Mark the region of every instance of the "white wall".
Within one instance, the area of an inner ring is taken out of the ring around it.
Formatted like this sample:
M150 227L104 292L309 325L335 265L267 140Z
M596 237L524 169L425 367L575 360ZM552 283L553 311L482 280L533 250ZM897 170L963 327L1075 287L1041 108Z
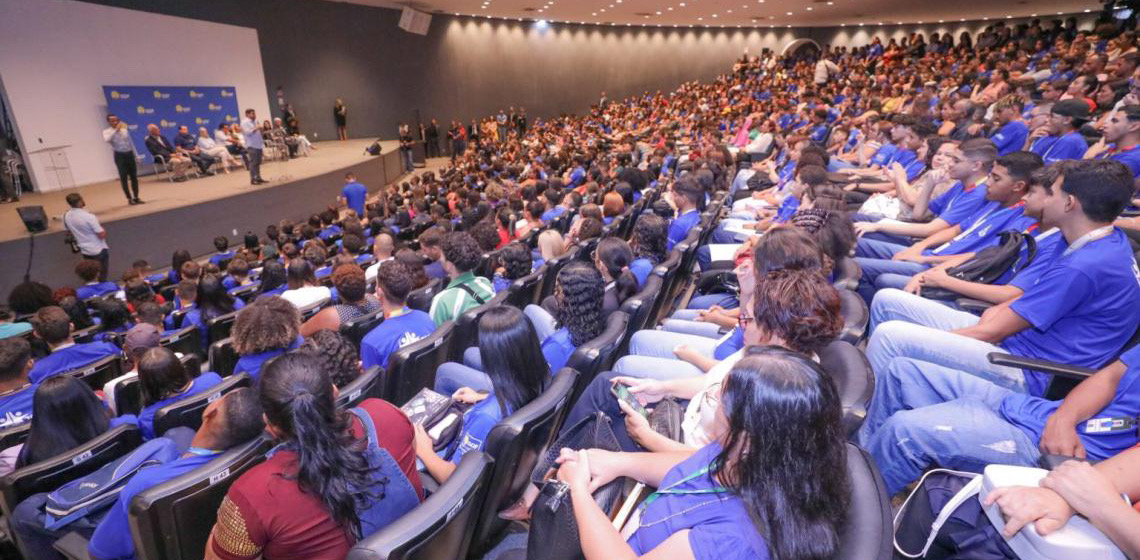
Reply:
M270 114L257 32L253 29L65 0L0 0L0 79L24 153L51 146L70 145L66 152L75 186L117 178L111 152L102 139L106 106L102 89L103 85L235 86L240 109L253 108L261 115ZM54 173L45 169L45 157L29 156L29 168L38 191L59 189ZM131 115L120 115L128 124L146 126Z

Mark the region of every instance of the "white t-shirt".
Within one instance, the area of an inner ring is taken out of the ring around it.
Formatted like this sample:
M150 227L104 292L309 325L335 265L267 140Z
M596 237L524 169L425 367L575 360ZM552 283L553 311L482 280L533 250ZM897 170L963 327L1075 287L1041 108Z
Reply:
M300 310L314 304L331 298L331 292L329 288L324 286L305 286L297 289L284 291L280 297L288 301Z
M97 236L105 230L93 214L82 208L71 208L64 215L63 219L65 228L69 230L75 239L82 253L88 256L96 256L109 247L105 240Z
M743 356L748 347L744 347L723 359L706 372L703 378L705 382L704 388L692 397L686 408L681 426L683 443L689 446L699 448L708 444L711 440L708 428L712 426L717 408L703 405L707 393L711 390L719 391L719 386L732 368Z

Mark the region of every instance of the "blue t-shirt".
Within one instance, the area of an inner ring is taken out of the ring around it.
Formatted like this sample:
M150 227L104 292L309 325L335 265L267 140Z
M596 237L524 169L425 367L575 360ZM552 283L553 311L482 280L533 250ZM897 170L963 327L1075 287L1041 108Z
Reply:
M84 300L91 298L116 293L119 289L118 285L113 282L102 282L100 283L83 285L76 289L77 299Z
M358 182L353 182L345 185L342 190L342 196L347 200L347 206L355 211L362 220L365 216L365 202L367 195L367 188L362 184Z
M670 469L662 481L659 491L669 489L642 511L639 528L631 535L627 542L639 556L648 554L677 532L688 529L688 542L696 560L767 560L769 556L767 544L755 527L742 499L730 491L715 491L720 486L709 473L696 474L711 466L721 451L720 444L714 442L698 450L690 457Z
M828 128L826 124L821 124L813 127L809 137L811 141L821 145L826 139L828 132Z
M209 258L209 262L215 265L220 266L222 261L229 260L233 258L235 254L233 251L227 251L218 253Z
M0 430L14 427L28 421L32 418L33 410L32 406L35 389L35 385L28 385L20 389L0 394Z
M699 222L700 214L695 208L684 213L672 220L668 230L667 243L667 250L671 250L676 244L685 239L691 229Z
M405 313L387 318L373 329L361 341L361 354L362 366L366 369L376 366L387 368L389 356L400 348L427 336L434 332L436 326L434 321L427 313L417 310L409 310Z
M184 318L181 328L189 326L195 326L199 331L201 348L205 350L209 347L208 326L208 320L203 318L199 309L195 308L186 312ZM242 309L245 305L244 301L239 298L234 298L234 311Z
M138 415L138 424L144 439L148 440L157 436L154 432L154 421L157 411L166 406L210 389L222 382L221 376L213 372L204 372L192 381L191 386L181 394L171 396L144 407Z
M249 375L256 383L260 375L262 366L269 360L290 350L298 348L303 342L303 338L299 334L289 347L284 349L273 349L258 353L241 356L238 360L232 373L234 375L245 373Z
M961 223L963 231L952 239L936 248L923 250L923 255L956 255L974 252L997 244L1000 239L999 233L1010 230L1024 231L1036 224L1036 220L1024 215L1024 203L1020 202L1005 208L986 206Z
M321 230L318 235L323 241L327 242L333 237L342 234L342 229L338 226L334 224L327 227Z
M1124 150L1117 150L1115 144L1108 150L1098 155L1098 159L1106 158L1121 162L1127 166L1132 173L1134 178L1140 177L1140 150L1136 150L1140 145Z
M1036 253L1034 259L1022 268L1011 278L1001 277L994 284L1008 284L1016 287L1024 291L1033 286L1044 271L1049 269L1053 263L1061 254L1067 245L1064 241L1064 237L1056 227L1045 232L1039 233L1034 236L1036 244ZM1019 262L1024 263L1028 258L1028 247L1023 246L1019 256Z
M646 257L634 259L629 266L630 270L638 282L638 286L644 286L654 267L653 263Z
M731 331L721 338L714 350L713 358L717 360L722 360L744 347L743 330L735 326Z
M1074 131L1059 137L1043 137L1033 144L1031 151L1041 156L1046 165L1067 159L1081 159L1088 148L1087 142L1079 132Z
M482 449L490 432L504 417L503 412L493 393L464 412L464 422L461 431L456 438L457 443L448 457L449 461L458 465L465 453Z
M929 202L929 210L935 215L952 225L957 225L975 213L986 204L996 204L986 200L987 187L984 182L980 182L972 187L967 188L959 181L944 193Z
M88 544L88 550L92 557L103 559L131 560L135 559L135 549L128 523L128 513L131 500L139 494L153 487L187 473L209 462L221 453L211 453L202 455L190 454L170 462L143 468L128 481L106 515L96 528Z
M998 411L1006 420L1022 429L1032 441L1040 441L1047 420L1059 407L1062 401L1054 401L1014 392L1003 399ZM1140 414L1140 345L1122 354L1120 359L1128 368L1119 381L1112 401L1102 410L1093 416L1091 420L1122 417L1135 418ZM1080 422L1075 428L1089 458L1099 460L1106 459L1137 445L1138 441L1136 429L1104 433L1097 431L1088 433L1088 422Z
M893 144L887 143L881 146L872 156L869 163L872 165L884 166L899 148Z
M774 223L786 223L796 212L800 205L800 198L794 195L789 194L782 201L773 220Z
M1027 125L1021 121L1010 121L998 129L995 133L990 136L990 140L994 143L998 150L999 156L1022 150L1028 137L1029 131Z
M542 214L541 219L544 222L549 222L559 217L566 212L566 208L560 206L556 206L548 210L547 210Z
M81 343L57 350L35 362L28 376L30 383L37 384L47 378L60 373L83 367L108 356L120 354L121 350L112 343L103 341Z
M565 365L569 358L576 349L571 339L570 334L567 328L563 327L553 333L544 340L541 345L542 352L552 373L556 372Z
M1030 323L1030 327L1005 339L1000 345L1013 354L1093 368L1101 367L1115 356L1135 331L1140 318L1140 276L1128 238L1122 231L1114 228L1107 236L1095 239L1068 255L1062 254L1067 244L1060 245L1062 253L1022 296L1011 304L1010 309ZM1028 394L1042 396L1049 376L1025 370Z

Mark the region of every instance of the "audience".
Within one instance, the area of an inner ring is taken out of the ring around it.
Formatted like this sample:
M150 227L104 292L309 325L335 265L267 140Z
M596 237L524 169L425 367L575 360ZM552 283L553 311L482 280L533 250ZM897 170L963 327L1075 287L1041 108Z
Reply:
M12 337L0 340L0 415L0 430L14 427L28 421L31 417L33 410L32 404L35 387L29 383L28 376L34 363L31 344L22 337Z
M110 342L100 341L84 343L76 343L73 338L70 318L64 310L56 306L42 307L32 318L35 337L47 344L51 353L38 359L27 376L32 384L38 384L49 377L68 371L83 367L106 357L120 354L120 349Z
M205 372L195 377L187 370L177 355L169 349L158 347L147 350L137 361L137 366L142 408L138 416L138 424L145 440L161 435L154 432L154 420L156 412L166 406L210 389L223 381L215 372Z
M362 366L367 369L376 366L387 369L390 355L402 347L427 336L435 331L436 325L431 316L422 311L408 308L405 301L412 288L412 276L404 265L397 260L382 263L377 272L375 295L383 311L384 320L364 336L360 344L360 355Z
M483 254L475 238L465 232L453 232L444 237L441 246L442 256L441 263L450 279L448 287L433 298L429 313L437 326L456 318L468 309L484 304L494 298L494 291L489 280L474 275L474 270L480 263Z
M235 366L233 374L247 373L256 381L259 377L263 365L269 360L301 345L304 341L300 334L300 316L295 306L280 297L271 296L258 299L238 313L231 331L234 350L240 357Z
M323 309L302 324L300 334L306 337L315 332L328 329L337 331L345 324L353 320L373 313L381 309L381 303L374 296L366 293L367 288L364 271L355 264L345 264L337 267L332 274L332 282L340 303Z

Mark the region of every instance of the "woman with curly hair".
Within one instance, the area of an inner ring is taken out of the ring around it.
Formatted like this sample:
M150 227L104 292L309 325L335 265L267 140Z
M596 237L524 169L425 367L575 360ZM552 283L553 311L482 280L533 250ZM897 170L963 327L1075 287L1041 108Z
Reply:
M338 388L342 388L355 379L362 373L361 361L357 349L350 340L338 332L333 330L324 329L316 331L305 337L305 341L295 352L303 353L313 356L321 363L323 370L328 373L334 385Z
M640 285L644 285L653 268L666 260L666 250L668 223L664 218L652 213L643 213L635 223L630 243L635 258L630 264L630 269Z
M492 283L493 288L496 293L509 289L514 280L521 278L531 273L534 265L531 254L525 245L520 242L513 242L501 249L499 253L500 266L493 276Z
M256 300L238 313L231 334L235 352L240 356L232 374L248 373L256 381L265 362L301 345L303 340L299 333L300 325L300 314L291 303L277 296L269 296Z
M338 295L340 303L323 309L309 319L301 326L300 333L304 338L320 330L332 330L337 331L347 322L380 310L380 302L372 295L367 293L367 284L365 280L365 272L358 265L350 263L338 266L332 273L332 281Z
M597 337L604 328L602 309L605 288L601 274L597 269L580 260L565 265L558 273L553 298L553 313L541 306L530 304L524 311L533 324L542 343L543 353L552 371L556 371L563 366L576 348L582 344Z

